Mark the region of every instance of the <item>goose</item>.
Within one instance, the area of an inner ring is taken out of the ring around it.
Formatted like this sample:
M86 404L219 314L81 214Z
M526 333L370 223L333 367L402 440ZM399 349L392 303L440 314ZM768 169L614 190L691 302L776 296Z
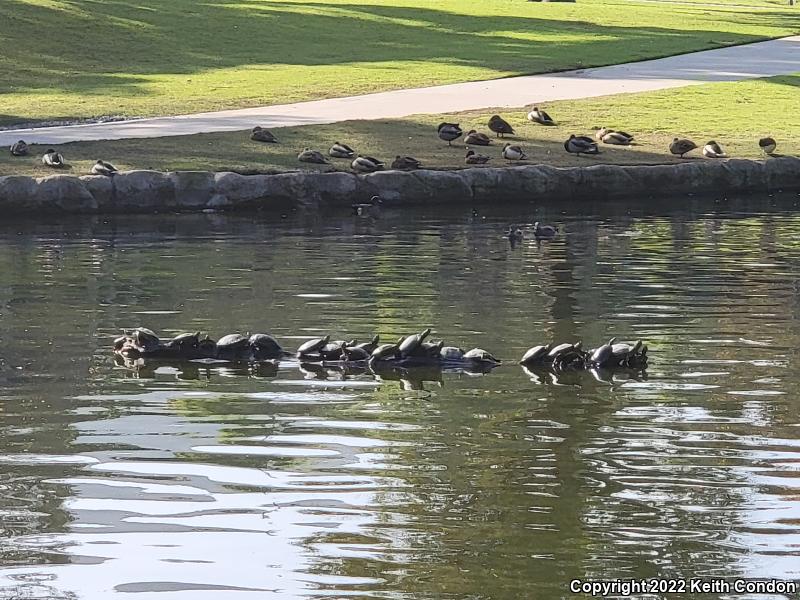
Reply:
M547 126L555 125L555 123L548 113L541 109L535 106L533 108L527 115L528 120L532 122Z
M573 134L564 143L565 150L569 153L573 153L579 156L582 154L599 154L600 152L596 142L585 136L576 136Z
M372 157L368 156L357 155L357 157L352 161L351 166L354 171L362 173L370 173L383 169L384 163Z
M329 162L324 156L321 152L307 148L300 152L297 157L298 161L302 162L318 164L328 164Z
M466 153L465 160L465 164L470 165L486 164L490 159L490 157L476 153L472 150L468 148Z
M771 137L764 137L759 140L759 146L764 153L768 155L773 154L775 150L777 145L775 139Z
M498 115L493 115L488 122L488 128L492 131L496 133L497 137L501 137L507 134L513 135L515 132L509 123Z
M29 149L27 143L23 140L19 140L10 147L10 151L13 156L25 156L29 154Z
M465 137L464 142L469 145L487 146L491 144L491 139L486 134L478 132L475 130L470 130Z
M409 156L403 156L397 155L391 165L391 169L404 170L411 170L418 169L422 166L421 162L413 157Z
M702 150L703 155L709 158L727 158L728 156L719 144L716 141L712 140L707 142L704 146Z
M42 158L42 163L46 166L53 168L61 168L65 166L63 155L53 149L48 149L45 153Z
M527 156L519 145L512 145L507 143L503 148L502 153L503 158L510 160L523 160L527 159Z
M538 238L553 237L557 234L559 228L551 225L542 225L538 222L535 222L534 227L534 236Z
M269 143L277 143L278 141L276 137L269 131L259 126L255 126L251 131L250 139L254 141Z
M669 147L670 152L674 155L678 155L683 159L685 154L699 147L693 141L686 139L674 138L672 142Z
M91 174L95 175L112 176L118 173L118 169L114 165L108 162L98 159L91 169Z
M459 124L457 124L442 122L438 127L438 135L440 139L448 142L448 146L453 144L451 142L457 139L463 135L463 132Z
M329 150L329 154L331 157L338 158L352 159L355 155L355 152L352 148L345 144L341 144L340 142L336 141Z

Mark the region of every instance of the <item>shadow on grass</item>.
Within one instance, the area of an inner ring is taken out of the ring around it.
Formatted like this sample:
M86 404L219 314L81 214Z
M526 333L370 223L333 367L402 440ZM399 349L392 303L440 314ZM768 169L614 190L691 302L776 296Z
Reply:
M135 96L155 93L146 87L147 74L188 74L222 68L273 65L324 65L413 61L478 66L509 74L552 71L653 57L761 39L750 34L662 27L627 27L610 25L619 8L597 5L584 7L589 20L555 20L569 14L550 12L552 19L523 16L478 16L432 9L346 4L271 2L172 0L142 0L134 4L121 0L63 0L58 4L39 5L12 0L0 4L0 35L4 38L1 65L7 73L0 91L46 89L102 94L121 93ZM794 11L748 15L719 9L717 19L743 20L758 26L800 27L800 16ZM548 41L525 39L530 32L549 37ZM697 17L699 13L687 6L687 14Z

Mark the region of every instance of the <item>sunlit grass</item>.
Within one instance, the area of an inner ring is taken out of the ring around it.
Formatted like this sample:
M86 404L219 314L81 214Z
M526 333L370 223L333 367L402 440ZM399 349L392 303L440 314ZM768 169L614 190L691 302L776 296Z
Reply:
M783 36L800 31L800 11L759 0L714 6L610 0L581 0L575 4L525 2L514 0L386 0L250 1L142 0L132 3L122 0L4 0L0 6L0 124L114 115L139 116L182 113L289 102L385 90L616 63Z

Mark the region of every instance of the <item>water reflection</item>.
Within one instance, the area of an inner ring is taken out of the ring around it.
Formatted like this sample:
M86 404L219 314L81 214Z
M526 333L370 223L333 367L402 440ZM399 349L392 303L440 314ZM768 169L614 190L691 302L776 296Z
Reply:
M749 202L706 213L672 209L634 215L621 206L564 208L578 217L556 218L525 207L447 214L387 211L369 222L346 215L296 215L277 224L265 218L185 216L114 218L56 224L4 224L0 230L0 350L2 530L0 597L102 599L115 592L136 593L138 598L323 598L426 598L563 597L570 578L703 576L800 578L800 431L797 378L791 369L800 339L797 304L800 218L776 200ZM486 347L505 362L488 374L457 370L324 368L291 360L252 366L195 363L116 365L107 349L119 330L143 324L168 334L201 329L218 336L231 331L268 331L290 349L313 334L366 339L375 332L390 340L430 323L449 344ZM592 343L611 336L648 340L652 365L647 369L553 373L514 364L530 345L553 339ZM505 235L509 222L557 221L563 226L555 240L524 239L511 248Z

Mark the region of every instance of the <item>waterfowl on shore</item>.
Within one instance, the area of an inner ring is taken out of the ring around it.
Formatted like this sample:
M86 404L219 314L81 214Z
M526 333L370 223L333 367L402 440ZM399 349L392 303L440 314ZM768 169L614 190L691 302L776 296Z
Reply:
M777 145L775 139L771 137L764 137L759 140L759 147L765 154L769 155L773 154L775 150Z
M373 195L368 203L356 203L352 204L354 214L358 216L366 216L375 215L379 210L380 205L382 204L381 196Z
M707 142L704 146L702 150L703 155L709 158L727 158L728 156L719 144L715 141L712 140Z
M579 156L582 154L599 154L600 152L598 146L592 139L585 136L576 136L573 134L564 143L564 147L567 152L575 154Z
M550 225L542 225L538 222L535 222L534 227L534 236L538 238L550 238L555 236L558 231L558 227Z
M352 161L351 166L354 171L361 173L369 173L384 169L384 163L373 157L359 155Z
M336 141L329 150L329 156L336 158L350 159L355 156L355 152L352 148L345 144Z
M596 133L595 137L600 141L611 144L628 145L634 140L634 136L626 132L603 127L599 127ZM605 137L610 134L614 134L610 141L606 141ZM627 140L625 143L622 139Z
M469 145L487 146L491 144L491 139L486 134L478 132L475 130L471 130L465 135L464 142Z
M669 147L670 152L674 155L678 155L683 159L685 154L699 147L692 141L688 139L674 138Z
M411 170L418 169L422 166L421 162L413 157L409 156L403 156L397 155L393 161L391 165L391 169L404 170Z
M551 126L555 125L555 123L548 113L541 109L536 106L534 106L532 110L527 114L527 119L532 122L547 126Z
M27 144L24 140L19 140L10 147L10 153L14 156L20 157L28 155L29 151L29 148Z
M526 160L527 156L519 145L513 145L506 143L503 148L502 153L503 158L510 160Z
M472 150L468 148L466 153L465 160L465 164L469 165L473 165L486 164L490 159L490 157L476 153Z
M317 164L329 164L329 162L321 152L307 148L300 152L297 157L298 161L303 162Z
M501 117L498 115L493 115L488 122L488 127L491 131L495 132L497 137L502 137L507 134L513 135L515 132L511 125Z
M259 126L255 126L251 131L250 139L254 141L262 142L267 143L278 143L277 138L269 131Z
M443 122L438 127L438 135L440 139L448 142L448 145L452 145L452 142L462 136L463 132L459 124Z
M53 168L61 168L65 166L63 155L53 149L48 149L45 153L42 158L42 162L45 166Z
M98 159L91 169L91 174L95 175L110 176L108 177L115 175L118 171L117 167L110 163L102 160Z

